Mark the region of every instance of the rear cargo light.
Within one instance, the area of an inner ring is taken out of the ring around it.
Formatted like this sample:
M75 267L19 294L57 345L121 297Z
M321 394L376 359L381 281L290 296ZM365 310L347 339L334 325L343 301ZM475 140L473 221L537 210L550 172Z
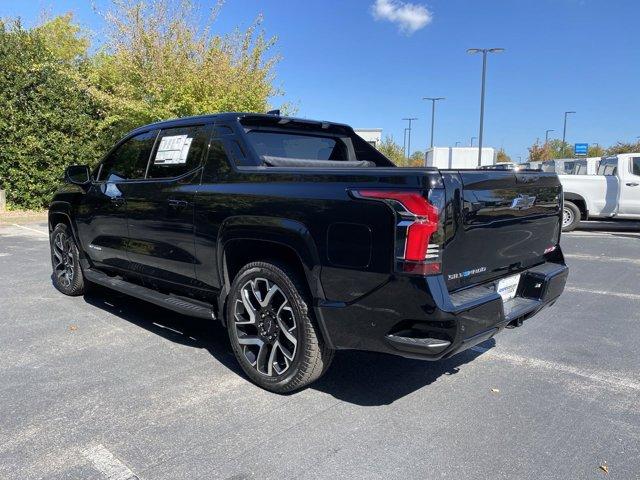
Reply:
M441 237L435 234L440 230L440 213L442 209L444 199L443 190L431 190L427 200L420 192L381 190L358 190L351 193L358 198L383 201L393 208L397 216L395 249L396 257L396 268L402 272L422 275L441 274L441 246L435 237Z

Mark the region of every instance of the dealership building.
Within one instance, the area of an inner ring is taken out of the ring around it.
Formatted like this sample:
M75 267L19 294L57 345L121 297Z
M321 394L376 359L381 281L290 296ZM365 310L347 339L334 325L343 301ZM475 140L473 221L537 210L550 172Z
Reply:
M358 135L373 146L376 147L381 143L382 132L382 128L357 128L353 130Z

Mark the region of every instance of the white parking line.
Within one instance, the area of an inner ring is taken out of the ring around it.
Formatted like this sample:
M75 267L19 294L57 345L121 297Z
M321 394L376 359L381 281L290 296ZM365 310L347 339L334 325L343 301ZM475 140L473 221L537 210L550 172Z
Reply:
M623 231L615 232L588 232L573 232L563 233L562 236L573 237L587 238L588 237L595 237L615 239L622 239L629 238L629 236L636 237L640 236L640 234L636 232Z
M84 457L91 461L94 467L106 477L110 480L136 480L140 478L123 463L112 454L107 448L100 444L86 449L82 453Z
M44 231L28 227L20 225L14 223L12 226L27 230L46 236L48 236L48 232L44 232Z
M477 346L470 349L500 360L506 361L512 364L525 367L529 367L567 374L579 377L590 381L594 383L605 385L621 390L630 390L640 392L640 382L633 379L622 376L614 372L608 372L596 370L584 369L561 363L534 358L503 352L496 351Z
M576 287L568 286L564 288L567 291L592 294L599 295L611 296L634 300L640 300L640 294L623 293L617 292L612 292L603 290L599 290L587 289Z
M640 265L640 259L636 258L620 257L601 255L572 254L564 254L565 258L573 259L588 260L610 262L616 262L629 264Z

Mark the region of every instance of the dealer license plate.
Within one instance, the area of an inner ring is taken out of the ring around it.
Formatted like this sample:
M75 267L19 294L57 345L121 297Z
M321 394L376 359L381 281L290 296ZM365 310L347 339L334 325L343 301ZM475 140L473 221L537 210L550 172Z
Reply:
M508 277L502 279L497 282L496 292L502 297L503 301L507 301L515 297L518 286L520 279L520 274Z

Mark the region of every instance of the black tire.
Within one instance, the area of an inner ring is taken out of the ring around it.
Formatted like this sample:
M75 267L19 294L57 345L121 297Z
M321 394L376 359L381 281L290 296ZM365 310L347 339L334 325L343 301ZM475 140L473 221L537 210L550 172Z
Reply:
M86 289L85 281L80 264L79 251L72 233L65 224L59 223L56 226L50 235L50 243L52 264L53 272L52 276L53 286L65 295L74 296L78 296L84 294Z
M304 285L295 273L285 265L266 262L253 262L243 267L234 278L227 301L226 314L228 334L234 353L244 372L257 385L267 390L278 393L287 393L303 388L321 377L331 363L334 351L326 346L309 307L310 303ZM295 338L296 342L292 343L291 338Z
M581 218L581 213L579 208L573 203L565 200L564 203L563 211L562 232L568 232L572 231L579 225Z

